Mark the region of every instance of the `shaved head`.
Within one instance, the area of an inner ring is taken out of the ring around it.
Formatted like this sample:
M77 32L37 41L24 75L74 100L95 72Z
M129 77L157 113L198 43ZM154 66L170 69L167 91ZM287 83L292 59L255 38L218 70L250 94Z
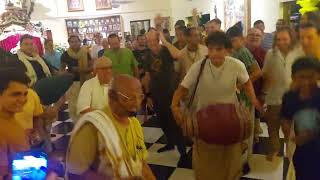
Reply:
M156 31L151 31L147 33L146 36L147 40L150 41L159 41L158 34L158 32Z
M109 92L109 103L112 109L118 111L119 116L120 115L133 116L140 108L140 107L142 100L143 93L141 84L139 80L131 76L127 75L118 75L113 78Z
M147 45L150 50L151 48L151 50L154 54L158 54L161 48L160 44L159 43L159 37L158 32L152 31L151 31L146 34L147 40Z
M139 80L134 77L127 75L122 74L114 77L111 83L111 89L115 91L126 92L135 91L140 88L141 88L141 84Z

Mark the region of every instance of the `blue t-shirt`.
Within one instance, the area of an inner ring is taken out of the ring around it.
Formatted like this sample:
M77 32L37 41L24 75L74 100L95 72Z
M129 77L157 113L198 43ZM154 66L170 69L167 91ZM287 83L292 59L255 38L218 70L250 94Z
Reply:
M281 117L285 119L293 122L295 126L295 131L296 135L298 135L304 131L312 131L319 135L318 136L319 142L320 140L320 89L318 88L317 88L314 93L313 97L306 100L301 100L299 96L299 92L294 91L290 91L285 94L283 98L283 102L281 112Z
M53 54L47 53L45 53L43 57L44 57L49 64L59 70L61 66L61 56L62 54L60 52L56 51L55 50Z

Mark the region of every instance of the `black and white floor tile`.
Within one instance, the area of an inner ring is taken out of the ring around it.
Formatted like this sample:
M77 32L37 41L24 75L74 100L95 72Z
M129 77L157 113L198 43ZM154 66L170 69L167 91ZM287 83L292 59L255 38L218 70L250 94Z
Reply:
M157 150L166 144L166 140L162 131L159 127L156 118L152 117L148 122L142 123L145 136L145 142L149 152L149 156L147 161L158 180L194 180L192 166L191 168L192 151L191 147L188 147L188 158L190 163L179 165L182 167L177 166L179 159L179 154L177 150L174 150L162 153L157 153ZM280 150L277 158L272 162L267 162L265 156L268 150L268 145L267 141L268 139L267 124L262 122L261 126L264 132L259 136L260 142L254 146L252 159L249 162L251 169L249 174L241 178L243 180L252 180L256 179L261 180L283 180L286 176L288 168L288 161L284 156L285 147L283 141L283 135L280 131L281 143L281 150ZM73 126L72 120L69 119L67 110L60 112L58 121L53 124L52 133L56 135L52 140L56 151L63 155L65 153ZM62 171L59 175L64 173Z

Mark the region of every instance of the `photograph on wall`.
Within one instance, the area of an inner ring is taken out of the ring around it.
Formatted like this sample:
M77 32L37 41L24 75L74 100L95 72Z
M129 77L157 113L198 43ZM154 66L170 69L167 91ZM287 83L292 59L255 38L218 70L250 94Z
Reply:
M84 7L83 0L67 0L68 11L70 12L75 11L83 11L84 9Z
M112 0L95 0L96 8L96 10L107 9L112 9Z
M149 31L148 30L150 27L150 19L146 20L142 20L134 21L130 21L131 33L133 39L134 37L134 39L139 35L141 30L144 29L145 31Z
M246 24L246 18L245 20L246 15L245 10L246 12L245 4L246 6L245 0L225 0L224 3L224 28L227 29L231 27L240 21L244 24Z

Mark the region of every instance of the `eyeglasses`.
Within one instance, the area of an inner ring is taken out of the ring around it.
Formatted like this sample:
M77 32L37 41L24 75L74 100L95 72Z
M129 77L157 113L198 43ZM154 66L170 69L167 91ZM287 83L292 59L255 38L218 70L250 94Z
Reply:
M133 96L135 97L130 97L118 91L117 94L118 94L123 97L128 101L132 101L131 102L135 100L141 100L145 98L145 95L143 94L137 94Z

